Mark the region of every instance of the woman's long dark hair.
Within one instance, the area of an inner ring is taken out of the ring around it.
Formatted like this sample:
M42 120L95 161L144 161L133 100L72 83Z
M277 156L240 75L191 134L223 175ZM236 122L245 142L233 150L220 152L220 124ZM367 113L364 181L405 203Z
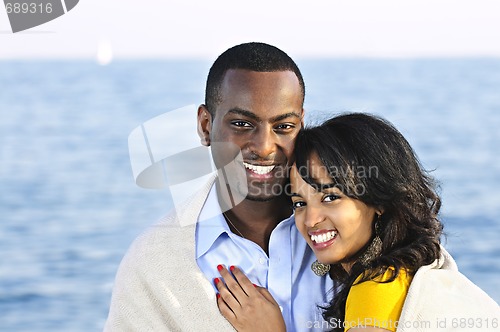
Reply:
M394 268L394 272L388 282L394 280L402 268L413 275L421 266L430 264L440 256L440 238L443 227L438 218L441 203L434 180L424 171L413 150L401 133L389 122L376 116L360 113L351 113L337 116L316 127L303 129L298 135L295 149L296 165L302 178L315 187L321 186L310 177L309 162L312 154L316 154L322 163L329 171L331 178L345 195L359 200L368 205L384 210L379 222L380 227L379 234L382 241L382 252L367 266L358 262L353 265L349 273L345 272L339 264L331 265L330 276L338 282L334 298L323 314L325 319L341 327L345 317L345 307L348 293L355 280L361 275L360 282L371 280L383 274L390 267ZM361 252L354 255L359 256Z

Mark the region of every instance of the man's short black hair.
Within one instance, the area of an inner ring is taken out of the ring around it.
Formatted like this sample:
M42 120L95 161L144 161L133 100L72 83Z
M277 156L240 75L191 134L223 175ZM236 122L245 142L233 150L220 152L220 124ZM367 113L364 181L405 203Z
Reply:
M255 42L251 42L235 46L227 50L218 57L210 69L207 80L205 95L205 104L212 117L215 113L216 105L221 101L220 92L221 85L226 72L231 69L241 69L259 72L291 71L295 73L298 79L301 88L302 96L302 102L304 102L305 92L305 87L302 75L296 64L286 53L274 46L263 43Z

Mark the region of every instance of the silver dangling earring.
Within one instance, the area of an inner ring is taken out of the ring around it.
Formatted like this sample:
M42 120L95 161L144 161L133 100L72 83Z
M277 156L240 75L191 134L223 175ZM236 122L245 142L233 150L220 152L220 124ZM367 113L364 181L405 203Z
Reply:
M317 260L312 263L311 268L312 270L316 275L321 277L325 275L329 272L330 268L330 265L328 264L321 263Z
M381 215L378 215L378 219L375 223L375 237L365 251L361 256L358 261L364 266L368 266L370 262L374 260L377 256L379 256L382 250L382 246L383 244L381 239L380 238L380 219Z

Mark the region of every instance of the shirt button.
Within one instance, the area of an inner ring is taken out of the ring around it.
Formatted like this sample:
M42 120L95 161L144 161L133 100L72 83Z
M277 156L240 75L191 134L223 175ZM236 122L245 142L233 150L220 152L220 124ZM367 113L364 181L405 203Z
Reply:
M259 260L259 263L263 265L267 262L266 261L265 258L261 257Z

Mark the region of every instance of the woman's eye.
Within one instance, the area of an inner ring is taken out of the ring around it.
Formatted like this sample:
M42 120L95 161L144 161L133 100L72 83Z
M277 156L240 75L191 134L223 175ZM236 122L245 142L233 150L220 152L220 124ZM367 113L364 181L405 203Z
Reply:
M341 198L337 195L331 194L330 195L326 195L323 199L324 202L331 202L335 200Z
M301 201L295 201L297 202L293 202L292 206L294 210L298 208L300 208L306 205L305 202Z

